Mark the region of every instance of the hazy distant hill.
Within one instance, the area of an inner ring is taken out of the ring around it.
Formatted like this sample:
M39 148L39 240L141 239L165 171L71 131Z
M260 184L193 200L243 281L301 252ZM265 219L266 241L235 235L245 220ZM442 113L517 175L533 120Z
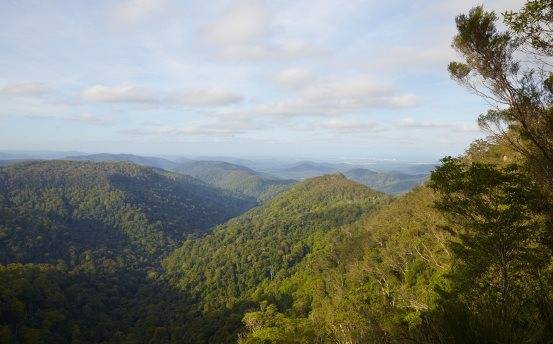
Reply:
M399 194L404 193L423 183L426 178L428 178L428 174L409 174L397 172L377 172L367 169L358 168L343 172L347 177L370 187L376 190L392 194Z
M209 160L203 161L180 158L176 161L155 157L146 157L127 154L110 154L104 153L83 156L71 157L67 159L74 160L101 161L125 161L135 163L144 166L151 166L171 171L190 175L216 187L252 197L260 201L264 201L289 187L295 181L287 180L282 180L264 173L260 173L246 167L226 162Z
M178 164L170 160L162 158L156 157L140 156L129 154L120 154L101 153L97 154L86 155L76 156L71 156L66 158L66 160L85 161L95 161L97 162L110 161L131 162L143 166L148 166L155 167L163 169L170 171L178 165Z
M4 151L0 152L0 160L40 160L59 159L63 159L69 156L73 156L84 155L84 153L77 151L60 151L38 150L28 150L30 151L22 150L15 150L13 151Z
M296 181L288 180L282 180L265 174L259 173L243 166L219 161L196 161L190 160L179 164L173 171L188 174L210 184L221 188L256 198L261 201L267 200L275 195L291 186Z
M358 167L354 167L350 164L342 163L320 163L305 161L285 167L269 171L279 177L300 180L317 176L339 172L351 179L359 182L376 190L392 194L398 194L407 192L414 187L419 185L428 177L428 173L406 173L395 171L377 172L369 169ZM434 165L419 165L407 166L401 165L406 169L413 169L413 171L427 171Z
M286 178L300 180L333 173L341 171L336 167L329 164L310 162L312 161L303 161L287 166L272 170L269 172L281 178Z

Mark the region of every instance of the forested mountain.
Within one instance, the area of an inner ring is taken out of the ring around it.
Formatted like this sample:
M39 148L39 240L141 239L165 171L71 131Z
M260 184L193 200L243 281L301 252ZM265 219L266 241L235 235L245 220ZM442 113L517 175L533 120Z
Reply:
M399 194L404 193L421 184L429 176L428 172L422 173L406 173L395 171L382 171L378 172L362 167L355 167L355 165L343 163L318 163L306 161L294 164L291 166L270 170L269 172L281 178L287 178L299 180L334 173L342 173L347 177L379 191L391 194ZM414 165L408 169L414 171L418 170L427 171L432 165Z
M339 172L341 168L327 164L311 162L312 161L302 161L294 164L290 166L287 166L269 171L281 178L286 178L300 180L313 177Z
M98 161L125 161L135 163L144 166L151 166L171 171L190 175L211 185L243 195L255 198L259 201L267 200L292 185L295 182L291 180L282 180L267 174L260 173L243 166L222 161L202 160L181 159L174 161L156 157L146 157L127 154L110 154L104 153L67 158L71 160Z
M319 248L320 240L330 231L355 221L360 217L387 203L389 199L385 194L373 191L363 185L350 181L340 174L336 174L311 179L301 183L276 197L261 207L254 209L222 226L217 227L211 235L195 240L187 240L163 262L170 280L176 287L197 299L206 317L220 313L218 322L212 329L206 321L204 331L212 332L209 338L218 342L227 342L238 328L244 307L251 300L252 292L260 285L276 278L284 278L294 272L296 266L307 256Z
M350 225L332 231L320 239L318 249L301 262L292 275L280 276L260 286L254 295L258 304L258 310L245 314L244 325L249 332L242 340L248 343L264 342L337 343L395 342L390 337L399 334L420 321L421 312L434 306L436 299L434 288L445 282L442 277L449 265L449 255L446 245L447 233L438 229L443 223L443 217L431 206L435 197L429 188L421 187L381 208L374 213L366 214Z
M353 180L357 181L374 189L383 192L391 194L400 194L408 191L417 186L422 184L424 180L428 178L428 174L409 174L398 172L376 172L368 169L360 168L356 168L344 172L344 175Z
M111 161L116 162L128 162L137 164L142 166L146 166L155 167L163 169L170 171L174 169L178 164L177 163L167 159L157 157L153 157L139 156L131 154L121 154L99 153L100 154L95 154L75 156L70 156L65 159L67 160L84 161L107 162Z
M166 252L188 233L202 232L239 214L254 205L253 200L241 198L212 187L191 177L125 163L104 163L61 161L41 161L11 165L0 169L0 259L1 263L16 262L51 263L61 261L70 265L78 265L86 259L119 260L127 255L141 259Z
M187 174L192 176L212 185L241 194L253 197L261 201L267 200L282 191L290 187L296 181L279 179L268 175L262 174L245 167L225 162L215 161L199 161L192 160L182 162L172 169L174 171Z
M121 162L42 161L17 164L0 169L0 262L0 283L0 342L50 343L89 342L124 342L135 343L144 340L160 343L175 337L179 343L185 335L178 328L185 322L188 305L186 297L166 286L160 278L159 260L189 234L205 232L211 227L243 212L255 204L254 200L241 198L188 176Z

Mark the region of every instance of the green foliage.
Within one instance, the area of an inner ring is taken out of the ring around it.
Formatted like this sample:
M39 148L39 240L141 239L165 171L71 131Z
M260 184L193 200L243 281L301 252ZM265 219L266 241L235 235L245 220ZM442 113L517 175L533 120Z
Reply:
M266 201L283 191L289 188L296 181L278 179L274 177L259 174L251 169L241 166L224 162L216 161L186 161L173 168L173 171L187 174L199 179L209 184L240 194L252 197L260 201Z
M105 342L132 343L140 342L159 343L181 343L190 341L184 332L183 324L190 319L188 297L169 287L160 272L160 260L188 234L205 232L210 227L242 212L254 205L252 201L209 186L191 177L125 163L103 163L59 161L16 164L0 169L0 260L4 265L0 265L0 342L74 343ZM50 263L46 264L13 264L9 263Z
M516 13L511 11L504 14L507 30L501 31L497 27L498 16L492 12L486 12L482 6L473 8L468 14L459 15L456 19L458 31L453 41L453 47L462 55L463 61L450 63L449 70L452 78L493 104L493 108L479 117L479 125L490 133L497 139L507 140L510 146L522 155L527 169L541 186L553 194L553 109L551 56L553 52L551 35L552 29L551 19L553 6L549 0L528 1L520 12Z
M200 239L187 240L163 262L170 278L177 287L199 299L203 311L207 313L220 310L238 308L238 315L243 312L241 304L248 303L252 292L262 283L290 275L301 261L315 250L318 240L333 229L354 222L362 215L387 202L389 197L346 179L343 175L336 174L310 179L295 186L264 205L249 212L215 229L213 234ZM240 317L234 326L239 326Z
M268 324L269 329L284 318L296 324L294 328L294 338L310 335L308 342L341 343L387 342L402 337L420 322L422 312L434 306L438 295L432 290L445 282L443 275L449 268L449 252L446 246L448 234L437 228L444 219L431 207L435 195L427 188L420 187L372 213L367 213L358 221L331 231L317 238L316 247L297 267L291 276L279 276L260 285L254 295L263 308L267 302L276 306L279 311L274 313L274 320L265 320L269 315L265 311L262 324ZM264 327L253 328L247 324L258 312L248 313L244 319L248 331L243 340L255 339Z
M167 288L162 282L148 277L141 271L127 271L87 273L72 271L46 264L9 264L0 266L0 343L92 343L182 343L187 341L181 328L187 309L183 296ZM159 332L171 333L170 338L159 338Z
M241 337L238 342L242 344L273 343L289 343L306 344L311 343L315 335L308 319L302 318L291 318L281 313L279 313L275 305L262 302L259 311L249 313L245 315L243 321L246 328L249 332L248 336Z
M417 186L421 185L428 176L427 174L408 174L397 172L391 172L379 173L371 170L360 168L356 168L343 173L349 178L359 182L375 190L396 195L405 193Z
M507 25L522 39L527 42L538 52L542 54L551 56L553 53L553 2L546 0L534 0L527 2L519 12L508 11L504 14Z
M210 187L190 177L163 172L126 163L103 163L51 161L19 164L0 168L0 262L61 262L73 266L92 261L104 265L120 265L142 263L166 253L188 233L201 232L238 214L252 206L252 202Z
M447 216L454 239L450 244L455 260L450 276L452 288L443 302L453 309L464 309L462 314L474 325L469 329L464 329L467 336L485 341L502 342L523 342L540 338L546 341L553 328L550 322L553 314L547 305L551 305L551 274L553 253L549 241L552 236L551 227L543 215L548 209L546 199L529 177L516 165L501 167L491 164L474 163L466 164L458 159L446 158L440 168L433 172L430 185L441 195L435 206ZM451 305L457 301L460 305ZM447 322L448 327L454 325Z

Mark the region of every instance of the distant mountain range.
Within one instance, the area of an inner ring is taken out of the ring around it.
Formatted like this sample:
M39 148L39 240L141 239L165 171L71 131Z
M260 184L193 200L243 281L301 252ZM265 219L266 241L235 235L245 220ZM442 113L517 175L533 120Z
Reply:
M421 184L428 178L428 174L409 174L398 172L376 172L368 169L358 168L357 168L344 172L347 177L370 187L376 190L392 194L399 194L404 193Z
M155 167L163 169L170 171L177 167L179 163L166 159L157 157L145 156L139 156L131 154L121 154L99 153L101 154L96 154L73 156L69 156L64 158L65 160L86 161L94 161L98 162L111 161L121 161L134 163L143 166L148 166Z
M246 167L226 162L218 161L205 161L185 159L180 159L176 161L172 161L164 158L139 156L128 154L108 154L104 153L90 155L67 157L70 160L105 161L124 161L133 163L144 166L151 166L170 171L189 175L219 188L254 198L258 201L263 201L268 199L292 185L296 181L290 180L282 180L264 173L260 173Z
M190 160L181 163L171 170L190 175L212 185L228 190L256 198L259 201L264 201L289 188L296 181L279 179L270 175L257 172L246 167L225 162L215 161L197 161Z
M122 161L134 163L143 166L148 166L189 175L219 188L254 198L262 203L291 186L297 181L318 176L340 172L349 178L377 190L391 194L401 194L424 182L436 164L411 164L390 162L375 164L368 168L364 165L359 165L347 163L336 163L305 161L290 163L279 161L262 160L257 161L245 159L221 157L224 161L216 157L200 157L206 160L198 160L180 157L172 160L166 158L128 154L118 154L102 153L85 155L70 155L63 158L67 160L86 161ZM0 166L32 159L23 159L20 155L0 153L6 160L0 160ZM57 156L61 154L48 153L52 156Z
M304 161L283 168L271 170L270 173L282 178L287 178L301 180L314 177L338 172L342 173L351 180L357 181L376 190L392 194L399 194L404 193L423 183L429 174L430 165L412 167L413 172L420 171L426 171L423 173L408 173L396 171L380 172L365 168L357 167L353 165L344 163L335 164L327 163L317 163L309 161Z

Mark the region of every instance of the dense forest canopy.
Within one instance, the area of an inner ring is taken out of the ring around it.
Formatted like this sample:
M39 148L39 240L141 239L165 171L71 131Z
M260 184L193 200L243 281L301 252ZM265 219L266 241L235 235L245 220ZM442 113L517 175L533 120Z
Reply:
M221 161L195 160L182 158L176 161L155 157L149 157L126 154L108 154L104 153L79 156L71 156L66 159L70 160L89 161L120 161L131 162L139 165L155 167L169 171L185 174L191 176L216 187L249 197L252 197L259 201L265 201L291 186L296 181L290 180L283 180L270 175L257 172L249 168L239 165Z
M101 260L108 257L112 260L120 259L128 254L143 258L165 254L188 234L205 231L215 224L221 223L255 205L253 201L211 187L191 177L157 170L126 163L102 163L59 161L45 161L17 164L0 169L1 201L0 205L1 261L5 263L14 261L44 263L62 261L67 264L78 265L85 252Z
M218 188L186 175L124 162L36 161L0 167L0 343L460 343L549 343L553 341L553 112L552 39L553 3L548 0L531 0L519 10L498 15L479 6L456 18L457 32L452 42L461 59L448 65L452 78L490 102L492 107L478 122L491 136L472 143L460 157L446 157L423 184L404 195L393 197L369 188L338 173L307 179L294 185L268 177L244 168L212 162L184 166L182 171L200 175ZM350 170L350 178L366 181L379 175L368 169ZM287 173L310 173L323 167L300 163ZM156 163L175 170L173 163L131 158L139 164Z
M343 175L337 174L311 179L301 183L261 207L254 209L222 226L217 227L212 234L198 240L188 240L164 261L164 266L170 279L177 287L196 297L206 312L229 310L227 317L236 317L232 312L233 308L237 308L238 319L242 318L240 303L251 301L251 294L261 283L290 274L301 261L315 250L321 237L331 230L353 222L363 214L368 213L388 201L388 196L371 190L362 185L349 181Z

